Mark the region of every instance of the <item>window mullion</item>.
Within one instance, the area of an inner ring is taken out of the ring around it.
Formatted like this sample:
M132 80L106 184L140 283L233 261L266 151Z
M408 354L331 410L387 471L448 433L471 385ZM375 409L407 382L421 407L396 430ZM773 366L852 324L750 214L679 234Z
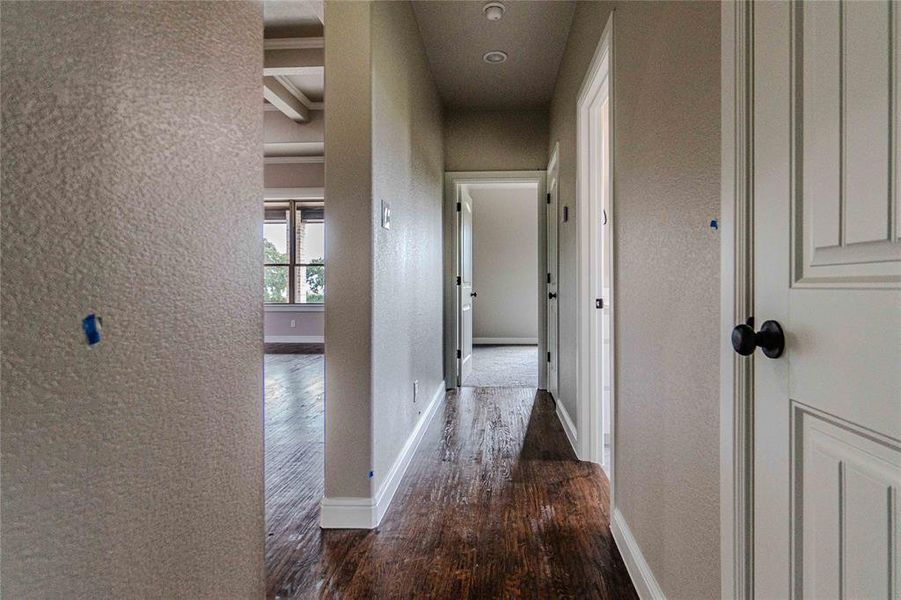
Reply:
M296 209L295 200L289 201L289 227L290 231L289 240L289 272L288 276L289 292L288 304L293 304L296 302L295 289L296 284L295 280L296 266Z

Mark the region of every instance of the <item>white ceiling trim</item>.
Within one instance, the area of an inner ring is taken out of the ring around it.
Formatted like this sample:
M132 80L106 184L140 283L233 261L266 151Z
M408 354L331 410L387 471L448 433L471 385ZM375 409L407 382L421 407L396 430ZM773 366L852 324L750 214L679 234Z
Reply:
M263 81L263 92L264 98L288 117L297 122L309 121L309 107L304 104L298 97L277 78L264 76Z
M277 143L268 142L264 143L264 155L272 157L301 156L321 156L324 152L324 143L320 141L314 142L275 142Z
M278 38L264 39L264 50L279 50L324 48L324 37L311 37L309 38Z
M274 79L285 87L293 96L299 100L301 104L312 110L314 102L308 98L306 94L301 91L286 77L278 75ZM314 104L321 104L319 101Z
M304 188L264 188L264 200L324 200L324 188L320 187L306 187Z
M324 156L270 156L268 157L264 157L264 164L315 164L324 163Z
M288 66L284 67L268 67L264 68L264 76L289 76L293 75L302 76L310 75L317 76L324 76L324 66Z

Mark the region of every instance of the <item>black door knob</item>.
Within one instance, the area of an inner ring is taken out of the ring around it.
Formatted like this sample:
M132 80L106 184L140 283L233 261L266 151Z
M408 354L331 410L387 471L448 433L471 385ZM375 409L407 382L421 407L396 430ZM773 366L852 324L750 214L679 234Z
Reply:
M745 356L751 355L757 347L761 348L765 356L774 359L780 357L784 351L785 343L783 331L778 322L770 320L764 322L758 332L753 331L753 317L748 319L748 323L735 326L731 335L731 340L734 350L739 354Z
M551 299L553 299L557 298L557 294L552 292L549 292L548 294L548 298Z
M470 293L470 296L473 297L477 297L477 293L473 291L473 292Z

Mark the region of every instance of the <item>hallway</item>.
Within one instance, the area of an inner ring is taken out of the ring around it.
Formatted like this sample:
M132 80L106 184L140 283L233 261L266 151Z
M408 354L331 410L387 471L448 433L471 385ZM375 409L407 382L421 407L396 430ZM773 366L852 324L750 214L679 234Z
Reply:
M534 389L538 387L538 353L537 346L531 345L479 345L473 347L472 370L463 381L463 385L469 387L526 387Z
M541 391L507 388L466 388L450 393L431 424L381 526L374 530L319 530L317 504L322 492L322 357L315 355L266 355L267 598L343 597L347 598L398 597L464 598L534 597L637 598L609 531L607 511L607 481L598 465L575 461L549 398Z

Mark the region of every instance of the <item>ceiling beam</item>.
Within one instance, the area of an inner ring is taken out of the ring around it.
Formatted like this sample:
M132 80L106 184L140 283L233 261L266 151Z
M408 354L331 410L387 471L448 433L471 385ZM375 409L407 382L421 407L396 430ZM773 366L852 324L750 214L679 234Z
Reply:
M324 37L301 37L299 38L276 38L264 39L264 50L279 50L302 49L309 49L324 48Z
M313 75L324 76L324 50L321 46L316 48L289 48L269 49L264 51L264 76Z
M309 2L310 8L315 14L320 22L324 26L325 22L324 15L324 0L313 0Z
M309 118L309 108L305 105L290 91L279 81L274 77L263 76L263 92L264 98L288 117L297 122L306 122Z
M323 110L324 106L324 102L313 102L285 76L275 76L275 79L280 83L305 106L310 110Z
M272 156L264 157L264 164L319 164L324 163L324 156Z

